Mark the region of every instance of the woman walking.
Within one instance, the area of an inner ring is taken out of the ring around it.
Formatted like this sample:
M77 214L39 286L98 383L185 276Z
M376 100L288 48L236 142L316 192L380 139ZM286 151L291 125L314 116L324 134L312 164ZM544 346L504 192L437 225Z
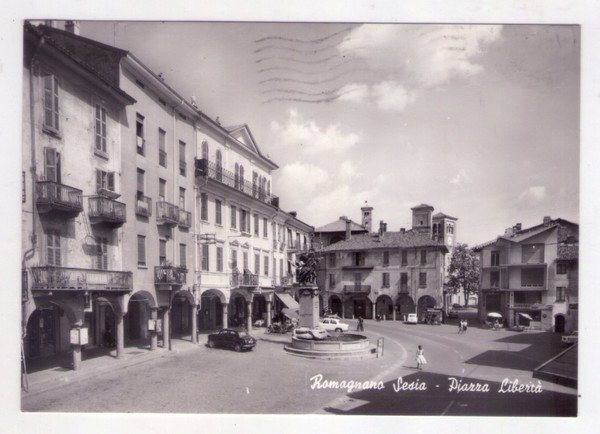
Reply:
M417 369L422 370L423 366L423 365L427 364L427 362L424 356L424 351L421 345L419 345L416 354Z

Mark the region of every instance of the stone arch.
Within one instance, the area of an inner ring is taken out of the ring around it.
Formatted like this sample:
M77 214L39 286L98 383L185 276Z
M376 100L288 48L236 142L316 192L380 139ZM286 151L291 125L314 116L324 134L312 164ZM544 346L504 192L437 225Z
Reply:
M566 324L566 319L565 315L561 314L556 314L554 318L554 332L559 333L563 333L565 332Z
M188 335L192 335L193 329L193 308L196 304L193 294L187 290L179 290L172 295L171 304L171 312L170 319L172 330L172 335L175 337L182 337Z
M186 289L182 289L173 293L172 298L174 299L177 297L181 298L185 298L190 305L192 305L196 304L196 302L194 296L192 292Z
M42 298L39 302L36 302L35 308L27 313L26 322L27 324L31 316L35 311L45 306L50 304L55 305L61 309L64 313L68 320L71 325L75 324L82 319L82 315L78 315L76 312L75 306L67 301L59 299L46 299Z
M398 312L398 319L404 319L404 316L410 313L415 313L415 304L413 299L407 294L400 294L396 300L396 308Z
M265 294L258 293L254 294L252 302L252 321L261 320L266 320L267 310L267 303L268 299Z
M341 318L343 315L343 304L341 299L338 295L334 294L333 294L329 296L328 304L329 308L330 309L332 314L336 314L340 316Z
M140 290L130 294L130 295L124 304L124 313L128 312L129 303L131 299L135 297L136 300L140 301L144 301L148 304L150 308L156 308L158 307L156 299L152 293L146 290Z
M220 290L218 289L212 288L201 292L201 300L203 296L204 297L217 297L222 304L227 304L228 302L226 295Z
M69 334L72 326L78 321L78 317L69 303L59 300L50 300L47 299L36 301L36 307L28 313L25 325L24 348L29 372L35 371L41 368L47 369L43 367L44 361L41 366L39 360L54 360L52 357L70 350ZM60 363L57 359L56 363Z
M218 289L211 288L202 292L200 298L199 321L199 328L203 330L212 330L224 327L224 312L227 316L227 306L229 301L224 293Z
M251 297L241 292L233 291L231 294L228 306L228 322L230 326L235 327L243 326L247 320L248 307L248 303L251 303Z
M432 296L428 295L423 295L425 296L421 296L418 300L417 307L417 312L419 320L422 318L428 308L434 308L436 305L436 301Z
M386 319L392 319L393 313L394 304L392 299L389 295L383 294L378 296L375 302L376 307L375 310L376 310L375 315L378 315Z
M148 321L151 317L151 310L157 308L156 300L149 291L141 290L132 294L126 304L126 314L124 317L124 327L125 343L130 344L149 344Z

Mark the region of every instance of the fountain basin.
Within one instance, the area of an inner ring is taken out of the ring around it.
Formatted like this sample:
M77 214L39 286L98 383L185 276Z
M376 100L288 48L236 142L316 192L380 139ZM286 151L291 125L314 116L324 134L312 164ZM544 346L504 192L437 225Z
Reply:
M292 342L284 347L285 351L292 355L309 358L330 359L360 359L376 357L376 349L371 347L370 342L366 336L355 334L340 334L330 336L323 340L309 340L292 337Z

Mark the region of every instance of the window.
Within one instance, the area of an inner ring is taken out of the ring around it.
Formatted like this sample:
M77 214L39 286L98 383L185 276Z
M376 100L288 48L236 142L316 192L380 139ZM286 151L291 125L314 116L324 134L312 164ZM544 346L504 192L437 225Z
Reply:
M244 167L241 165L240 164L239 171L239 186L241 191L244 191Z
M179 141L179 172L181 176L186 176L186 157L185 159L186 151L186 146L185 142L181 141Z
M263 236L264 238L268 238L268 222L267 218L263 218Z
M208 221L208 197L206 193L201 193L201 220L206 221Z
M201 270L204 271L209 271L209 245L207 244L203 244L202 247L202 259Z
M500 264L500 252L498 251L492 251L491 254L491 266L499 266Z
M59 183L61 182L60 158L60 154L53 148L46 147L44 150L44 158L45 178L47 181L51 181Z
M237 270L237 251L232 249L231 252L231 269L233 270Z
M521 271L521 287L544 287L544 268L523 268Z
M106 110L101 104L97 103L95 105L95 150L105 154L107 153L106 122Z
M303 235L303 250L308 250L307 239L306 235Z
M388 272L384 272L382 275L382 288L389 288L390 286L390 275Z
M331 267L335 267L336 265L336 255L335 253L331 253L330 255L329 253L329 266Z
M408 263L407 256L407 252L406 250L402 250L401 255L401 264L402 266L406 266Z
M222 203L219 199L215 200L215 222L217 225L221 225L222 223L222 211L221 209Z
M186 192L185 188L181 187L179 189L179 205L180 209L185 210L185 198Z
M265 276L269 276L269 258L268 256L264 256L263 258L264 260L263 265L264 263L264 274Z
M362 282L362 274L360 273L355 273L354 276L354 282L356 287L358 288L361 286Z
M166 180L159 178L159 200L161 201L165 201L166 199Z
M183 243L179 245L179 251L180 263L180 267L187 268L187 263L186 258L187 254L186 253L186 244L183 244Z
M239 165L236 161L235 165L234 182L234 187L235 189L239 189Z
M230 226L235 229L237 224L236 222L237 220L236 211L236 207L232 205L231 208L231 217Z
M217 181L222 181L222 155L220 150L216 150L216 177Z
M146 266L146 256L145 241L146 237L142 235L138 235L137 238L137 250L138 262L138 266Z
M107 238L103 237L95 237L96 249L96 254L94 260L94 268L102 270L108 270L108 250L107 248L108 242Z
M427 261L426 251L425 250L421 250L420 253L420 264L422 265L426 265Z
M159 239L159 264L162 266L166 264L167 258L167 241L163 239Z
M45 74L44 77L44 122L43 121L44 128L48 129L53 132L58 133L59 131L59 104L58 81L55 75L51 74Z
M160 166L165 167L167 167L167 163L166 140L166 132L160 128L158 130L159 142L158 140L159 148L159 162Z
M47 265L57 266L61 266L61 251L60 244L61 246L60 236L58 231L48 231L46 235L46 251L47 249L46 259Z
M280 259L279 262L280 276L282 276L283 278L284 272L283 273L284 268L283 263L283 259Z
M539 243L537 244L522 245L522 263L544 263L544 244Z
M565 301L566 289L565 287L557 287L556 290L556 301L559 302Z
M240 212L240 231L242 232L246 232L246 233L250 231L250 227L249 215L248 211L241 209Z
M567 264L565 263L557 263L556 274L559 275L566 275L567 273Z
M490 287L493 288L499 288L499 285L500 275L499 271L491 271L490 274Z
M137 153L142 156L145 155L145 150L144 127L144 117L138 113L136 115L136 141Z
M137 192L138 200L143 200L145 188L145 171L141 169L137 168Z
M115 191L115 181L114 172L107 172L100 169L96 169L96 191L98 194L102 190Z
M400 292L407 292L408 290L408 274L406 273L401 273L400 276Z
M361 266L365 265L365 260L366 254L363 252L355 252L354 255L354 265L357 266Z
M389 264L389 251L384 251L383 254L383 264L384 266L388 266Z
M209 152L208 143L205 139L202 143L202 159L208 160L209 158Z
M244 270L247 270L248 268L248 252L244 251L243 254L243 266Z
M223 247L217 246L216 250L217 256L217 271L222 272L223 270Z
M254 271L256 275L260 274L260 256L259 254L255 254L254 257Z
M258 214L254 214L254 234L255 236L259 236L259 219Z
M420 272L419 275L419 287L423 288L427 286L427 273L425 272Z
M331 289L335 288L336 284L335 274L329 274L329 288Z
M257 172L253 171L252 176L252 193L253 197L257 197L257 182L258 176Z

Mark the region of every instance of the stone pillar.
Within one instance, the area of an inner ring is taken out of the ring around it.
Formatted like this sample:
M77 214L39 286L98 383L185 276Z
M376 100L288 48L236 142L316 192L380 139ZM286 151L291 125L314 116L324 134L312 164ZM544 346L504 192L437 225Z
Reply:
M392 318L394 322L396 319L396 308L397 307L393 306L392 313Z
M116 358L122 358L124 354L124 326L123 313L120 309L115 312L116 332Z
M222 303L223 326L221 327L225 328L228 328L228 304L226 303Z
M266 301L267 317L267 327L271 325L272 306L272 302L268 300Z
M248 301L250 302L247 302L247 329L248 333L251 333L252 329L252 301Z
M197 344L198 342L197 318L198 312L198 306L194 303L191 308L192 318L192 343Z
M346 318L345 313L345 300L342 299L341 302L341 314L342 318Z
M299 327L307 327L312 329L317 327L319 322L319 300L318 296L319 292L317 287L299 288L300 304L300 310L299 312L300 316Z
M376 302L372 302L372 319L375 319L377 314L376 307Z
M78 371L81 367L81 362L82 358L81 353L81 346L79 345L72 345L73 353L73 361L72 359L73 365L73 369Z
M168 308L164 310L163 317L163 348L167 348L170 349L170 311Z
M150 331L150 339L151 341L150 350L153 351L157 349L158 337L158 333L155 329L154 331ZM158 308L153 307L152 309L151 307L151 319L153 320L157 320L158 318Z

